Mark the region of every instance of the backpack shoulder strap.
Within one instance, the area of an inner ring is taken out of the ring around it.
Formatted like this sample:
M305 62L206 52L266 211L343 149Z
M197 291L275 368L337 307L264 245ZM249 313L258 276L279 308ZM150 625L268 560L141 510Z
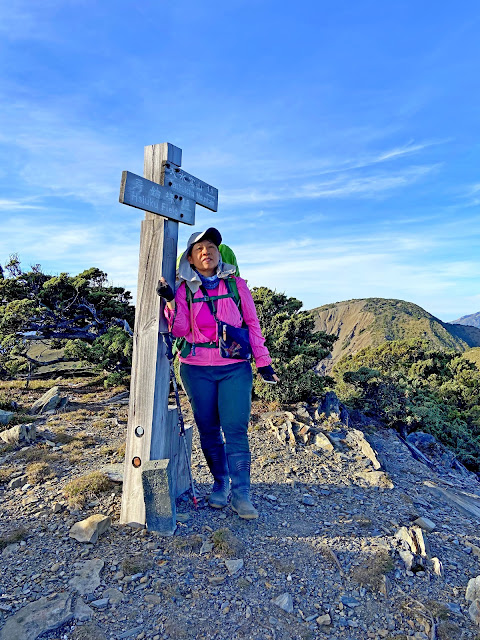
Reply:
M238 288L235 276L230 276L225 280L228 292L233 295L233 298L243 318L241 306L241 299L238 290Z

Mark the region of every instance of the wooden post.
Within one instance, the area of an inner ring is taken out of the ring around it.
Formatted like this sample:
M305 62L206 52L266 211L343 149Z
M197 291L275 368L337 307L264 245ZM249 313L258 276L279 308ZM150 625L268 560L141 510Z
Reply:
M146 215L141 228L140 253L128 425L121 516L121 523L143 526L145 522L145 506L141 472L146 461L170 459L170 483L172 501L188 489L190 481L183 443L179 435L178 415L175 407L168 407L169 379L169 363L166 357L162 333L168 330L161 301L156 292L158 280L163 275L172 287L175 281L178 222L193 225L195 220L195 205L198 204L215 212L218 206L218 189L181 170L182 150L168 142L144 147L144 178L127 171L122 172L119 202L144 210ZM189 429L185 437L190 453L192 433Z
M161 334L167 328L160 299L156 292L159 277L163 275L172 286L175 281L176 254L178 235L178 222L164 218L147 211L141 229L140 253L131 381L123 494L120 522L141 525L145 525L145 509L141 474L143 461L174 457L175 451L181 444L177 431L171 428L176 421L168 406L169 380L169 363L165 355L165 348ZM169 162L178 166L181 162L181 150L167 143L145 147L144 162L144 177L161 185L162 177L162 162ZM188 478L180 478L177 486L188 487Z

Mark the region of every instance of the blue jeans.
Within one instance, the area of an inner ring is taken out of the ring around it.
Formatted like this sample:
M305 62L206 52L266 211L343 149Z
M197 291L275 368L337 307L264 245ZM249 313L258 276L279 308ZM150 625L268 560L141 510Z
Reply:
M183 385L191 404L195 420L199 431L202 449L206 451L223 443L222 430L225 438L227 456L233 453L249 453L247 430L250 417L252 385L253 380L251 367L249 362L241 362L237 364L222 366L202 366L180 363L180 374Z

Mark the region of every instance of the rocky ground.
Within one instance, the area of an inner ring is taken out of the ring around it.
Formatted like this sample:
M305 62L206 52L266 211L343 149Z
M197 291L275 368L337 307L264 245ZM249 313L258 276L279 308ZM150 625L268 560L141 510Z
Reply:
M122 484L91 480L90 493L73 495L70 482L121 460L127 420L126 398L100 388L67 386L60 387L69 404L36 419L36 441L5 445L0 455L1 542L0 609L0 640L33 639L136 639L274 640L315 639L344 640L385 639L390 640L477 639L480 635L476 622L477 586L471 582L466 600L468 582L480 574L480 488L474 475L452 469L440 455L433 469L413 458L408 448L390 431L364 426L363 432L324 414L304 405L267 412L267 407L255 406L250 431L253 460L252 481L254 501L261 514L257 521L241 521L230 509L212 510L203 499L196 511L188 495L178 501L178 527L174 536L166 538L152 532L118 524ZM111 517L112 523L94 544L79 543L68 534L74 524L96 513ZM195 436L192 466L198 493L206 497L211 480ZM29 406L43 392L33 391L18 400Z

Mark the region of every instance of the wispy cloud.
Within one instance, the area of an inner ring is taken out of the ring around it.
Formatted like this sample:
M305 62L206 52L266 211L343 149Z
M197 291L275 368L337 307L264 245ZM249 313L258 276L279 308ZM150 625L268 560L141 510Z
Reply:
M234 206L241 204L256 204L301 199L312 200L324 198L346 198L350 197L373 198L391 191L411 185L439 168L438 164L426 165L412 166L396 172L380 173L365 176L353 177L346 173L331 180L317 181L311 181L299 185L292 182L285 186L280 186L276 189L263 190L254 188L248 188L223 192L220 197L223 205Z
M123 227L113 227L107 222L90 223L65 219L62 224L54 220L40 219L33 225L31 219L20 215L2 221L2 232L0 236L0 260L4 261L12 253L18 253L21 260L27 266L31 262L39 262L47 273L67 272L73 274L95 265L106 272L116 285L135 291L137 283L139 240L139 234L126 233Z
M446 143L449 140L439 140L437 141L428 141L421 143L415 143L412 141L400 147L394 148L377 156L377 162L383 162L422 151L430 147Z
M26 199L17 200L5 199L0 199L0 211L16 211L27 210L40 209L44 208L43 206L32 204Z
M84 122L80 125L68 116L68 104L60 108L51 106L33 107L26 102L4 100L0 107L0 118L4 124L0 137L0 151L11 158L10 166L16 168L14 179L17 186L23 181L22 187L34 192L38 198L50 196L75 199L100 207L115 203L118 197L121 171L123 157L126 164L134 155L128 144L124 143L110 131L98 132ZM140 151L140 162L134 162L141 167L142 160Z
M438 259L431 261L405 259L410 253L404 250L405 242L391 242L386 251L380 239L369 239L365 237L358 240L334 237L329 239L329 247L324 247L312 241L305 240L300 243L291 241L267 248L259 246L241 247L237 253L242 270L242 275L247 278L251 286L268 286L287 293L302 300L306 309L327 303L355 298L375 297L398 298L417 303L431 313L445 319L475 311L475 304L468 292L471 283L480 274L480 262L463 262ZM461 285L463 279L466 285Z

